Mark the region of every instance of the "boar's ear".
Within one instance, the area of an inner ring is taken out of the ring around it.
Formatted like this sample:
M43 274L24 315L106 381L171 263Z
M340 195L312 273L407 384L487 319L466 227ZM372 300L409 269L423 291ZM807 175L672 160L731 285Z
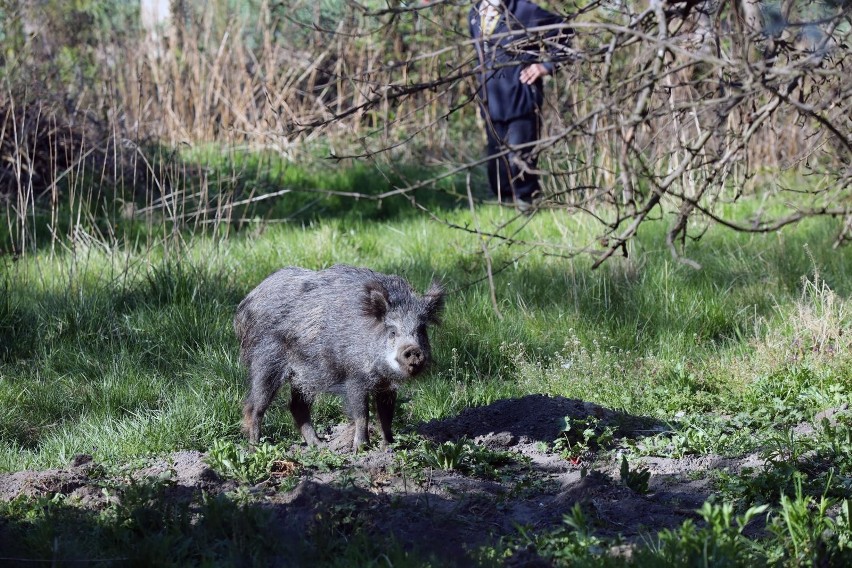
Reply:
M379 321L383 319L388 310L388 295L386 290L378 281L371 281L365 284L364 291L364 295L362 299L362 311L365 316L372 317Z
M442 312L444 307L445 297L445 291L442 285L437 281L433 281L430 287L424 295L424 314L427 322L432 324L439 325Z

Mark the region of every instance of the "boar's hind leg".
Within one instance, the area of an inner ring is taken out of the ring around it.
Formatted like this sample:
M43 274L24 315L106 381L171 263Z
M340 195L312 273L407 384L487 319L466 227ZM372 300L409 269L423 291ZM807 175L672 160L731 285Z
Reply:
M273 373L262 374L250 372L250 390L244 401L243 412L243 430L247 434L250 443L257 444L260 438L261 425L264 415L281 385L281 377Z
M391 426L394 413L397 394L396 390L389 390L385 391L380 391L376 393L375 398L376 409L383 436L382 447L386 447L393 442L393 438Z
M311 423L310 417L311 403L298 389L292 386L291 391L290 410L296 426L306 443L310 446L316 446L321 443Z
M353 450L358 450L369 442L368 420L369 414L369 395L360 388L353 388L350 384L345 397L346 412L354 426Z

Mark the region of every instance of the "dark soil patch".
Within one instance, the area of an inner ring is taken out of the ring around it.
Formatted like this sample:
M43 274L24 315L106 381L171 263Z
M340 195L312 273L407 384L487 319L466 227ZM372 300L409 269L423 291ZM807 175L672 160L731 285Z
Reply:
M531 395L520 399L501 400L485 407L468 409L455 417L422 424L417 431L436 443L465 437L492 450L512 452L524 458L499 469L497 479L484 479L456 472L428 468L411 475L393 454L376 450L351 457L351 465L336 471L306 474L293 491L283 491L274 483L264 482L250 489L258 505L272 512L281 539L308 539L316 520L358 515L362 522L359 529L395 537L403 545L436 555L445 562L463 564L466 551L513 533L520 524L534 532L556 527L578 502L601 535L621 535L629 540L675 526L692 517L712 491L707 473L723 468L733 471L759 464L754 456L731 460L715 456L686 457L681 459L647 458L631 466L645 465L651 472L648 494L638 493L620 483L618 456L603 457L592 463L570 463L545 447L559 435L564 417L583 418L592 415L617 429L620 436L632 436L631 426L647 427L647 422L578 400ZM83 458L63 470L25 471L0 475L0 499L9 500L19 495L68 495L83 507L102 508L108 498L101 489L105 481L97 465ZM235 490L237 483L221 479L205 464L203 453L182 451L132 472L132 479L169 479L168 499L190 499L204 491L209 495ZM351 438L350 429L340 425L327 434L326 443L330 448L344 448Z

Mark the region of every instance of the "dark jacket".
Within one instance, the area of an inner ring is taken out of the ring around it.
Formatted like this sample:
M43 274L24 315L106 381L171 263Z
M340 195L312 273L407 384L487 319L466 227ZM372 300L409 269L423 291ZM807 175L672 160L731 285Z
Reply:
M558 46L547 46L547 53L541 53L543 39L555 40L561 45L566 45L572 32L568 29L534 33L523 31L530 28L564 23L565 19L541 8L528 0L503 0L504 15L500 19L489 40L483 37L478 2L471 8L469 20L470 33L475 42L480 64L478 72L480 85L479 94L483 112L487 112L492 120L505 121L536 112L541 106L543 100L542 81L538 81L532 85L526 85L520 82L520 72L527 65L537 62L543 63L553 74L557 63L568 59Z

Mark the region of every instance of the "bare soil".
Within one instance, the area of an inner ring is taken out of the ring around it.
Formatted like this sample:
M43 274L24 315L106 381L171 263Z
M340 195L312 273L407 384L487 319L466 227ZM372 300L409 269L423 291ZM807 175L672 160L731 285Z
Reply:
M436 442L453 441L465 437L492 450L509 451L525 458L500 470L497 479L483 479L451 471L427 469L414 476L399 466L392 453L377 450L351 456L351 465L335 471L305 473L295 489L286 492L268 480L251 488L259 506L269 509L278 523L281 538L300 538L317 515L345 505L369 512L371 530L394 535L399 542L431 553L454 564L466 551L515 532L520 524L536 532L556 527L577 502L581 504L601 536L622 535L628 542L698 517L695 512L711 493L710 473L722 469L734 472L761 464L755 455L732 459L715 456L688 456L681 459L647 458L631 462L631 468L645 466L651 473L648 493L640 494L620 483L618 456L602 451L597 457L573 463L548 450L541 442L550 443L560 435L564 417L584 418L591 415L616 428L616 437L639 437L656 431L654 423L574 399L533 395L517 399L501 400L484 407L468 409L457 416L418 425L417 433ZM115 497L104 491L103 470L87 456L78 456L67 468L43 471L22 471L0 475L0 499L9 500L18 496L67 495L82 507L99 508ZM137 480L168 477L171 481L170 498L190 499L204 491L213 494L235 490L238 484L221 478L204 462L205 454L195 451L180 451L133 471L129 476ZM351 430L341 424L325 434L327 446L340 451L351 443Z

